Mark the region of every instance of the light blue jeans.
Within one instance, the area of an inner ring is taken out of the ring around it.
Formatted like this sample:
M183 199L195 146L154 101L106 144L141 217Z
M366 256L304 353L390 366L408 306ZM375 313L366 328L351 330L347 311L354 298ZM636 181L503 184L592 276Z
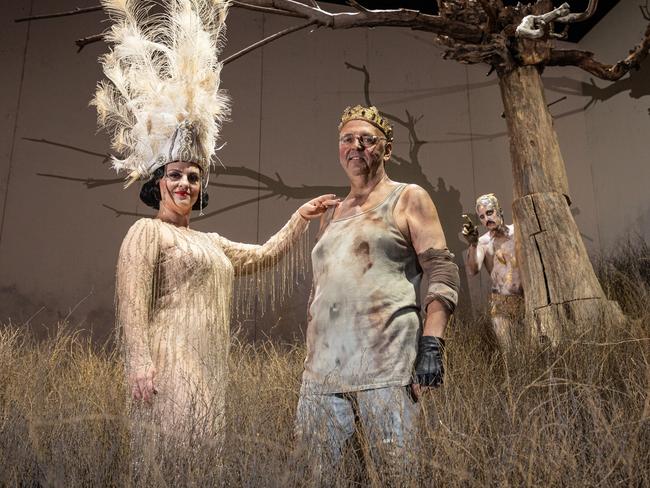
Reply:
M411 455L415 449L416 430L420 409L410 394L410 386L380 388L349 393L329 394L313 394L301 393L298 404L295 427L295 434L303 455L306 455L319 477L339 465L346 444L356 432L359 437L360 446L368 448L362 450L370 454L370 460L365 459L365 463L372 462L379 473L390 473L403 472L410 464Z

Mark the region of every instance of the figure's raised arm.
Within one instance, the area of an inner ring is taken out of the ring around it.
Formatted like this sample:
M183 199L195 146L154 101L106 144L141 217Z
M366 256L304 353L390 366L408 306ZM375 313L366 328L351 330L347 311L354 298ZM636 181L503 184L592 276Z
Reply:
M465 267L466 271L469 276L474 276L480 272L484 263L484 261L489 272L491 272L491 267L489 262L485 261L486 249L485 248L485 244L479 237L479 233L478 228L467 214L463 214L462 216L465 220L461 232L464 238L467 242L469 246L465 254Z

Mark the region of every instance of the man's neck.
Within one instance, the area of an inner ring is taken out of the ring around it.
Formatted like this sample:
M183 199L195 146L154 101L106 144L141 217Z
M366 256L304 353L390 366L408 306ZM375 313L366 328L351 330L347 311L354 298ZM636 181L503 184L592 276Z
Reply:
M365 201L372 192L386 180L388 180L388 177L382 167L377 173L370 175L361 175L350 179L350 191L348 197L350 199L358 201Z

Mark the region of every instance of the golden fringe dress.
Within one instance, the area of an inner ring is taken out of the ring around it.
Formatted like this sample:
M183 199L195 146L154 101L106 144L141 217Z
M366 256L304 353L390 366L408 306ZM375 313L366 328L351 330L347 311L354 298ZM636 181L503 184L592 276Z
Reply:
M249 275L242 288L244 308L252 308L250 304L286 294L292 286L306 259L308 241L304 236L309 222L295 212L286 225L262 246L232 242L216 233L205 233L168 224L156 219L143 218L133 224L122 243L117 266L116 293L116 317L124 350L127 378L152 366L157 370L153 381L157 392L150 407L134 405L134 415L143 415L159 424L162 431L170 432L182 426L218 436L222 432L230 338L230 315L235 275ZM263 277L263 271L281 262L279 279Z

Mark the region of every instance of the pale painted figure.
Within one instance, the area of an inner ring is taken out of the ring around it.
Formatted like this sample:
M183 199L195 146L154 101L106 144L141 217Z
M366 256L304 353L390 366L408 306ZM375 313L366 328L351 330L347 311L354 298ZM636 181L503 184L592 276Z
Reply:
M465 262L467 273L471 276L478 274L484 265L490 275L491 283L490 311L494 332L501 348L506 350L511 347L517 321L523 313L523 292L516 255L514 225L505 224L502 210L495 194L485 194L476 199L476 211L480 221L489 231L479 237L478 229L467 216L462 232L469 245Z

